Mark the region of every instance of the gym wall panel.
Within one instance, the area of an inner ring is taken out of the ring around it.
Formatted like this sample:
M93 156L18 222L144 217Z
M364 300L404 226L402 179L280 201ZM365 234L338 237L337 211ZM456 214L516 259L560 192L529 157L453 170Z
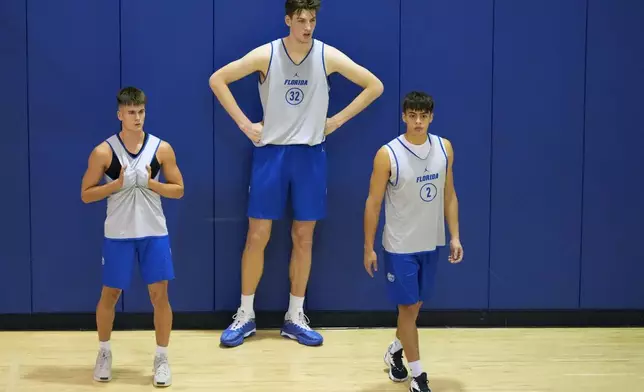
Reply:
M642 92L644 88L644 47L642 41L644 34L644 2L626 0L612 1L588 0L588 32L584 190L581 302L581 308L644 309L644 259L638 249L644 230L644 210L642 206L644 159L641 154L644 137L641 124Z
M436 282L432 299L424 304L424 308L487 308L488 302L490 179L492 58L492 32L493 0L466 0L448 1L406 0L402 2L401 71L401 104L406 94L414 89L430 93L435 101L434 119L428 131L450 140L455 152L454 176L459 205L460 234L465 256L461 264L452 265L448 262L449 248L441 249ZM405 124L401 121L400 133L405 133ZM402 108L398 107L397 113L402 113Z
M29 182L27 92L26 0L7 0L0 3L0 73L0 82L3 92L0 96L0 107L2 111L2 142L0 142L0 166L6 169L4 183L11 182L11 186L4 187L0 193L0 214L2 221L0 236L2 243L0 250L0 274L4 280L0 288L0 313L27 313L31 311L31 278L29 216Z
M122 87L132 85L142 89L148 97L145 126L146 131L157 136L171 144L184 179L185 193L181 200L163 199L163 206L170 235L176 279L170 283L169 290L171 303L175 311L208 311L214 309L213 197L213 97L207 83L213 64L213 1L187 2L179 7L174 2L162 3L145 0L135 2L123 1L121 11ZM134 272L131 290L125 292L124 309L132 312L152 311L148 290L142 280L137 266Z
M313 260L307 294L306 307L311 310L365 310L392 309L392 304L387 301L383 262L380 256L379 270L373 279L368 275L363 266L364 244L364 208L369 189L369 183L375 154L380 147L396 136L398 129L399 61L400 24L400 1L381 2L375 8L370 0L356 0L351 2L335 1L323 2L319 15L316 31L317 38L341 51L376 75L384 85L384 93L362 112L328 137L326 146L328 161L327 217L317 224L313 247ZM339 74L332 74L330 78L330 102L328 116L331 117L343 109L361 92L361 88ZM368 22L357 22L357 15L368 16Z
M103 228L106 207L105 201L84 205L80 198L81 181L91 150L116 131L119 125L116 115L116 94L119 88L119 37L118 2L90 2L79 0L52 2L48 0L29 0L27 9L28 25L30 157L31 217L33 271L33 312L65 312L94 311L100 295Z
M239 306L241 291L241 258L248 225L246 216L251 163L252 143L239 129L219 102L215 98L214 107L214 117L216 126L214 134L214 153L215 273L215 310L234 310ZM239 3L233 0L216 0L214 12L214 71L230 62L242 57L251 50L281 36L286 36L288 32L284 19L284 2L262 1L244 9L243 20L251 24L253 28L248 28L230 15L239 15ZM290 241L290 221L274 222L271 239L266 250L264 274L256 293L255 310L278 310L287 306L289 289L287 252ZM239 106L254 123L262 120L262 111L258 88L258 75L254 74L233 83L229 86ZM208 76L201 82L208 88ZM236 37L231 39L231 33Z
M496 0L494 23L493 123L491 198L490 308L512 308L517 309L562 308L573 309L578 306L579 291L582 177L583 112L584 108L585 0L526 2Z

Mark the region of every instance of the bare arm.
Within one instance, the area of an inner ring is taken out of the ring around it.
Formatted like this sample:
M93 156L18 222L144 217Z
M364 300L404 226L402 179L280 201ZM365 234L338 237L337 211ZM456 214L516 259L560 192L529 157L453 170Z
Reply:
M365 242L364 246L365 252L372 252L374 248L375 236L382 204L386 188L390 175L390 165L389 154L386 146L380 148L375 157L370 182L369 193L365 204L364 221L364 228Z
M148 187L153 191L166 198L179 199L183 197L184 193L184 185L181 172L177 164L175 152L169 143L162 141L157 152L157 159L159 162L163 175L166 180L166 184L150 178L148 182ZM148 166L148 174L152 170Z
M210 76L209 81L209 85L215 95L220 103L238 126L242 130L250 127L251 122L239 107L228 86L230 84L255 72L261 72L265 78L270 60L271 48L270 44L266 44L251 51L241 58L231 62L219 69Z
M100 182L110 162L112 154L111 149L107 143L104 142L94 148L89 157L88 161L88 165L82 179L81 188L81 200L85 203L90 203L102 200L118 190L122 186L122 181L113 181L107 184L99 185ZM121 170L121 178L123 172Z
M330 128L328 134L343 125L362 111L382 94L384 90L383 83L372 73L362 66L356 63L346 55L334 47L325 44L325 57L327 72L330 74L337 72L349 80L363 88L363 90L352 102L341 111L332 117L331 120L334 124Z
M445 188L445 211L444 211L450 234L451 239L455 239L460 241L458 207L458 200L454 184L453 173L453 168L454 156L453 147L450 141L444 138L442 138L445 147L448 160L447 172Z

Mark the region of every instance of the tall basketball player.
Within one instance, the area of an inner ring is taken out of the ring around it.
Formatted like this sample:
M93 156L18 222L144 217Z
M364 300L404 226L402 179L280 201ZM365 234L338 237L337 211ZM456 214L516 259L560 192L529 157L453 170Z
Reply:
M183 179L177 164L175 154L170 144L144 131L147 98L140 89L128 87L121 90L117 95L118 110L117 115L122 125L120 131L95 147L89 158L87 169L82 180L81 198L86 204L107 198L107 215L104 225L103 266L103 287L96 311L96 318L99 341L99 349L94 372L94 380L104 382L111 380L112 358L110 340L115 314L115 306L122 291L128 288L135 261L148 288L151 301L154 308L154 323L157 347L153 365L153 385L158 386L170 386L172 381L168 358L168 348L173 316L168 297L168 281L174 279L174 273L168 231L160 197L179 199L184 195ZM166 183L159 181L160 172L165 177ZM99 185L102 178L106 183Z
M218 70L210 77L209 84L221 104L242 131L254 144L248 208L249 226L242 258L242 287L241 304L232 323L221 335L221 344L228 346L237 346L256 331L254 304L254 295L263 271L264 251L271 234L272 221L282 218L289 193L292 201L294 220L291 231L293 247L290 262L290 300L281 334L305 345L321 345L323 340L322 336L310 328L303 307L311 266L313 234L316 222L326 216L327 168L325 146L325 138L363 110L383 93L383 85L378 78L337 49L312 37L316 26L320 0L285 0L285 22L289 29L289 35L260 46ZM264 112L263 121L253 124L237 105L228 85L255 72L259 74L258 88ZM326 118L329 101L327 76L336 72L362 87L362 91L346 108L330 118Z
M377 270L377 255L373 247L383 198L385 199L385 222L383 236L383 251L386 281L389 296L398 308L397 332L395 339L388 348L384 359L389 368L389 378L399 383L408 379L408 372L402 361L403 348L406 353L412 376L409 391L414 392L429 392L428 379L421 366L416 321L423 301L427 300L432 286L438 258L438 248L445 245L445 219L448 225L451 238L449 261L458 264L463 258L463 249L460 242L458 218L458 203L453 178L453 151L451 143L446 139L428 133L428 128L433 119L434 101L429 95L421 92L411 92L404 98L402 119L406 124L406 132L380 148L375 156L364 216L365 243L364 264L370 276Z

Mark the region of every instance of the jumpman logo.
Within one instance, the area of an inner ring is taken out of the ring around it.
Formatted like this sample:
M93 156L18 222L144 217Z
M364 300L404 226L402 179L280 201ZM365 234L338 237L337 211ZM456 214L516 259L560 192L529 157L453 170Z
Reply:
M298 77L299 79L299 76L297 72L296 72L294 76L294 77Z
M429 171L426 167L424 171L425 172L429 172Z

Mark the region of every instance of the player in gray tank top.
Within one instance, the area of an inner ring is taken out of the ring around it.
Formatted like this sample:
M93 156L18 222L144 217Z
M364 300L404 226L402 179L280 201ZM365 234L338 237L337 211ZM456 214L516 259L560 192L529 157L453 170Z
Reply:
M378 78L334 47L313 38L320 4L320 0L286 0L285 11L289 35L269 42L256 48L213 73L208 83L223 107L254 145L249 190L248 216L249 224L243 257L241 303L231 325L221 334L221 344L228 346L236 346L255 333L254 295L263 271L264 251L270 236L272 221L282 218L290 195L294 219L292 227L293 249L290 299L281 334L306 345L315 346L323 343L322 336L310 328L303 309L304 299L310 271L314 229L317 221L326 217L327 176L325 138L359 113L382 94L383 86ZM258 88L263 110L263 117L252 122L238 106L228 85L253 73L259 74ZM327 113L329 104L327 76L336 72L365 87L352 104L329 118Z
M167 352L172 325L172 311L168 298L168 281L175 278L169 237L160 197L180 199L184 192L183 179L170 144L143 130L147 98L141 90L133 87L126 87L117 94L118 114L122 130L94 148L88 160L88 165L82 181L81 198L86 204L107 199L107 210L104 227L103 255L102 260L103 286L97 309L97 327L99 338L99 350L94 371L94 380L104 383L111 380L112 353L110 340L115 312L115 306L122 291L129 287L135 261L144 281L148 286L151 301L154 307L155 330L157 348L153 363L154 374L153 381L154 386L170 386L172 381ZM165 183L160 181L161 173L165 179Z
M398 382L406 381L409 375L402 358L403 350L407 354L408 364L411 370L410 392L429 392L427 373L423 371L420 361L416 322L423 301L427 300L433 285L439 248L446 244L445 220L449 226L450 242L449 262L458 263L462 260L463 250L460 240L458 218L458 203L453 178L453 149L449 140L428 133L428 128L433 119L434 101L427 93L411 92L405 98L403 104L403 120L406 124L406 132L381 147L375 156L368 197L365 206L365 224L364 265L369 275L373 277L378 265L374 242L383 198L385 206L385 220L382 243L385 269L383 273L390 299L397 305L399 314L396 338L389 346L383 359L389 368L389 379Z
M318 145L325 140L324 130L326 123L329 100L327 76L324 64L324 43L314 39L310 50L300 64L295 64L288 53L283 39L276 39L270 43L272 56L267 77L259 86L260 96L264 113L264 124L261 140L256 146L271 144L286 145L293 144Z

